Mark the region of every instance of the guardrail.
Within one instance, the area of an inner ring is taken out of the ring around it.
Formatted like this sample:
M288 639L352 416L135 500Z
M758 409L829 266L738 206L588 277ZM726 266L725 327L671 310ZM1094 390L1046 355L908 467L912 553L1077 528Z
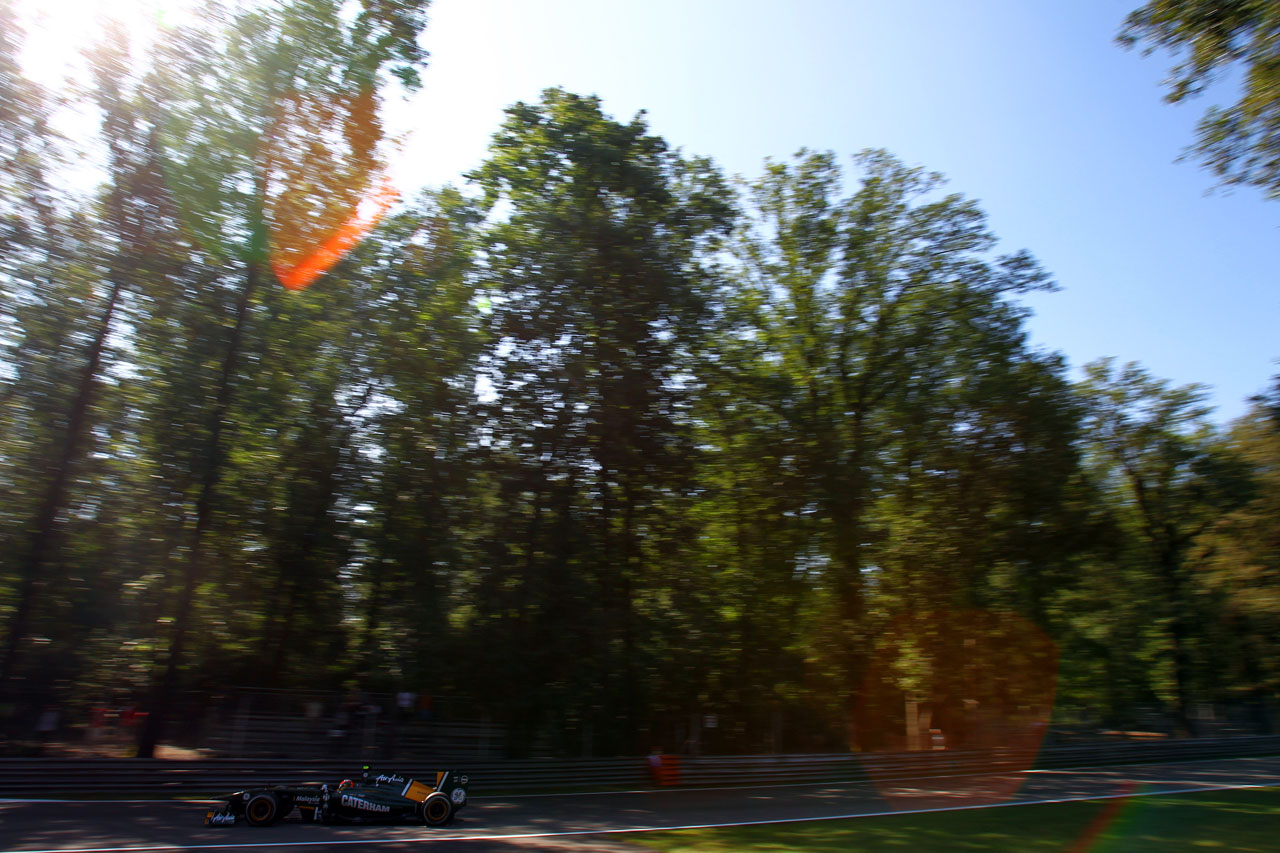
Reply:
M202 740L201 745L222 757L266 757L291 760L328 760L348 754L394 746L397 753L412 760L430 757L452 763L502 758L506 734L505 727L494 723L394 721L374 719L356 722L336 740L331 725L321 720L306 720L287 716L262 714L236 716Z
M1045 769L1242 757L1280 754L1280 736L1259 736L1224 739L1175 740L1044 747L1038 751L1004 749L982 750L948 750L902 753L705 757L681 758L680 781L688 785L745 784L770 781L801 782L841 781L868 778L883 780L1015 771L1034 768Z
M752 756L684 756L679 759L678 784L695 786L901 779L1020 770L1242 757L1280 754L1280 736L1257 736L1222 739L1179 740L1046 747L1037 752L1009 750ZM203 760L4 758L0 760L0 797L34 797L84 793L218 795L243 787L312 781L332 782L355 775L352 762L255 759L211 759ZM654 785L647 757L607 759L541 759L469 762L458 765L472 776L472 793L631 787ZM403 774L427 778L445 767L414 761L397 763L394 769Z

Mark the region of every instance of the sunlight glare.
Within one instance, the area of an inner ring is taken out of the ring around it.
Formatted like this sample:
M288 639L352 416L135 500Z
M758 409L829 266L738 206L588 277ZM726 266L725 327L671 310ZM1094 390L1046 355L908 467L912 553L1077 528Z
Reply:
M149 44L161 28L179 25L192 11L195 0L95 0L17 0L15 5L24 34L22 62L25 73L35 81L52 88L59 88L68 80L85 80L88 67L81 52L94 44L103 32L107 21L113 19L121 23L133 42L131 48L135 53Z

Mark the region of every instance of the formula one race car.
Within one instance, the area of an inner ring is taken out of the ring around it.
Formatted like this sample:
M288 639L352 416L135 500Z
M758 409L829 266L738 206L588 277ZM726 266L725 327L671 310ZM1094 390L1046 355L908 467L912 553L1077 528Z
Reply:
M467 801L468 776L457 771L448 770L435 773L434 785L393 773L372 776L366 765L360 783L345 779L336 786L316 783L247 789L232 794L224 808L206 813L205 825L234 825L241 816L252 826L269 826L289 815L297 808L303 820L325 823L396 823L419 822L438 827L450 822Z

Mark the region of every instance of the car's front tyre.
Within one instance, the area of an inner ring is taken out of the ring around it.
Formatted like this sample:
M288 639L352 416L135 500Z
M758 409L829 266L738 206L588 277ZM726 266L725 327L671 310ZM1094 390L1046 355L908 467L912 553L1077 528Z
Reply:
M257 826L269 826L275 823L280 819L282 810L279 801L275 795L270 793L260 793L251 797L245 806L245 818L250 825Z

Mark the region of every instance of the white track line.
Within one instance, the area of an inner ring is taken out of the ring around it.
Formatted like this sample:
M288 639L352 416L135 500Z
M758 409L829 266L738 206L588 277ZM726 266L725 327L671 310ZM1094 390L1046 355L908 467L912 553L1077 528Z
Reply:
M1097 767L1092 766L957 773L923 776L870 777L751 785L723 785L717 786L681 785L639 789L470 796L467 802L521 800L528 799L649 794L671 794L704 791L710 792L811 787L841 787L915 781L924 781L980 777L998 777L1019 774L1041 774L1104 775L1131 768L1152 768L1205 763L1279 761L1280 756L1244 756L1246 757L1192 759L1174 762L1136 763ZM46 803L55 804L80 803L180 803L213 805L226 802L226 797L217 798L121 799L98 799L0 798L0 804ZM1268 787L1264 785L1243 787Z
M8 799L0 798L0 807L10 803L152 803L185 803L189 806L215 806L219 803L226 803L228 798L222 797L215 799L187 799L181 798L163 799L52 799L45 797L33 797L25 799L12 798ZM0 853L5 853L1 849Z
M429 843L441 841L475 841L518 840L628 834L651 832L713 829L752 826L927 814L945 812L1002 808L1018 806L1061 804L1071 802L1094 801L1276 787L1270 784L1240 784L1124 793L1118 794L1067 797L1003 803L794 818L656 827L645 827L489 835L435 835L428 837L340 839L291 842L280 842L112 847L58 848L0 851L0 853L143 853L147 851L243 849L247 850L280 847L336 846Z

